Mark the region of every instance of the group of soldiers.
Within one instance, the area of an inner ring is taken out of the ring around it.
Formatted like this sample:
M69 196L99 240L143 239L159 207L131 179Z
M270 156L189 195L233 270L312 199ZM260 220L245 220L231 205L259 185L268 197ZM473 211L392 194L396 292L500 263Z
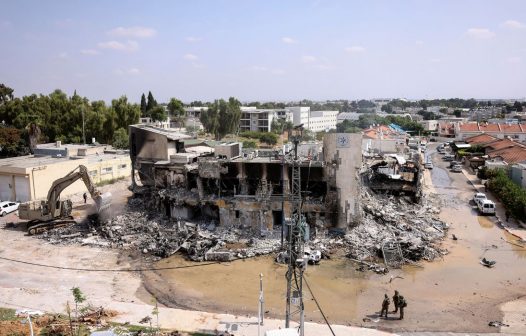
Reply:
M395 293L392 298L393 298L393 302L395 307L395 310L391 313L397 313L399 309L400 311L400 315L399 319L402 320L404 317L404 308L407 307L407 303L402 295L399 294L398 290L395 290ZM382 307L380 317L384 316L384 312L385 314L385 318L387 318L388 310L389 310L390 300L387 294L385 294L384 299L382 303Z

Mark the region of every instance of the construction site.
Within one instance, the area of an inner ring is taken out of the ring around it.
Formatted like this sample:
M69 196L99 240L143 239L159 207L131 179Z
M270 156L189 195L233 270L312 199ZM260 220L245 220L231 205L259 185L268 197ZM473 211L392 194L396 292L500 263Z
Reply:
M2 251L0 263L17 268L16 262L28 261L17 252L22 248L49 258L32 262L29 270L14 270L32 279L53 259L65 268L56 271L64 276L53 288L83 287L96 304L115 312L108 320L134 324L148 323L130 311L135 310L147 315L153 298L161 306L162 328L228 335L255 335L254 325L279 328L293 328L300 335L335 334L328 320L344 334L356 327L371 328L379 332L427 331L493 332L497 329L487 322L499 322L498 330L515 332L524 326L524 312L517 307L524 299L524 267L512 267L503 274L466 262L475 256L501 250L499 267L525 261L526 249L516 237L508 237L486 217L473 216L471 207L458 204L471 196L473 188L438 166L433 171L424 169L424 161L434 153L402 149L395 152L364 151L362 134L327 133L321 142L302 142L300 127L294 130L287 144L275 149L243 149L241 142L218 142L213 144L170 130L144 125L134 125L129 128L131 172L130 178L99 188L94 186L85 167L81 166L52 184L46 201L33 201L20 205L18 218L8 217L3 230L11 240ZM31 282L13 287L10 274L0 295L8 302L38 302L29 306L43 311L60 312L59 304L42 296L43 289L29 289ZM410 303L409 320L382 320L377 316L383 294L390 294L399 289ZM95 208L59 198L61 191L79 179L84 181ZM205 314L187 317L188 322L168 318L183 311ZM92 284L90 275L96 268L115 271L114 275L99 273ZM237 322L227 323L217 314L229 314ZM66 261L75 255L83 261L73 266ZM506 316L505 303L516 317ZM502 291L491 288L493 282L502 285ZM480 237L478 222L487 231ZM434 305L431 318L427 317L430 303ZM244 316L251 317L251 322L242 322ZM66 294L56 294L64 301Z

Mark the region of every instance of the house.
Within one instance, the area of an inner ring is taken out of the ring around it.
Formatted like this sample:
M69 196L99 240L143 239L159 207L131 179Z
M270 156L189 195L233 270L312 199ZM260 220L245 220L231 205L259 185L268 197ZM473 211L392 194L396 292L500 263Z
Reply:
M362 132L363 136L362 143L362 150L365 155L372 153L400 153L405 151L407 134L400 128L395 125L385 126L387 125L379 125L377 126L372 126Z
M482 145L492 142L499 139L491 135L484 133L481 134L472 136L465 139L463 140L467 143L472 145L473 146L478 145Z
M518 124L500 124L478 123L465 123L461 124L457 124L455 127L455 135L456 139L460 140L464 140L466 138L483 133L502 139L508 137L515 140L522 141L526 141L526 125Z
M438 120L420 120L422 121L418 121L421 126L422 124L424 131L437 132L439 128L439 124Z

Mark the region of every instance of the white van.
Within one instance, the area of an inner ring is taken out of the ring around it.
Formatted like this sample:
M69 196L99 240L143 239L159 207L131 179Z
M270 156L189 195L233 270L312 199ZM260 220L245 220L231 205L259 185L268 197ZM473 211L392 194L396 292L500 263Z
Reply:
M495 213L495 204L493 201L489 200L485 199L487 200L480 200L477 202L477 206L479 211L482 215L494 215Z

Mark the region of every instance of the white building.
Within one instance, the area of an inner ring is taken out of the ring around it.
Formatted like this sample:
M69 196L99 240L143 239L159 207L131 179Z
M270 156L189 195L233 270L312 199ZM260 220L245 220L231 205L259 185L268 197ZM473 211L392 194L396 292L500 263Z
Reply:
M241 106L240 130L241 132L246 131L253 131L270 132L271 130L272 121L276 119L284 119L288 121L292 121L292 113L284 109L257 109L256 107L248 106Z
M437 120L422 120L418 122L423 126L424 131L429 131L434 132L438 131L439 127L439 121Z
M314 132L318 132L325 131L332 129L336 129L338 111L310 111L310 107L301 107L288 107L287 110L292 114L293 122L295 126L302 124L304 128Z

